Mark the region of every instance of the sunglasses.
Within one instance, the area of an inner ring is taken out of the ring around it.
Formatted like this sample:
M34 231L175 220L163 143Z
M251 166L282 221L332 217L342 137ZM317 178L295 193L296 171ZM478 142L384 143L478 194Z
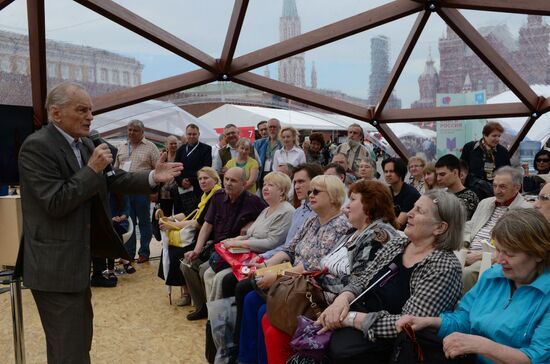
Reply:
M549 163L550 161L550 159L543 158L545 159L540 158L538 159L536 159L536 163Z
M312 189L314 190L308 191L308 195L310 195L317 196L319 193L324 192L326 191L322 191L317 189Z

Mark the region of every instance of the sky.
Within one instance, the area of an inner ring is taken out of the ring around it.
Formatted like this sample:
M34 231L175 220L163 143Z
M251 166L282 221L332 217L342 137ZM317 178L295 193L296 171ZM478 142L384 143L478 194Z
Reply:
M46 20L46 38L100 48L135 58L145 65L141 80L146 83L199 68L195 65L70 0L49 0L45 2ZM317 71L318 88L335 90L366 99L368 95L371 58L370 41L374 36L385 35L391 39L390 62L390 71L416 18L416 14L305 53L306 85L310 86L310 72L313 61ZM216 58L220 56L234 2L227 0L161 0L157 1L137 0L117 0L116 2ZM249 5L236 51L236 57L279 41L279 18L282 12L283 0L252 0ZM417 80L424 68L427 57L430 51L439 71L438 39L446 34L444 22L433 13L394 90L405 108L419 98ZM383 0L296 0L303 33L387 3ZM462 11L463 15L476 27L501 24L506 24L515 37L520 26L526 22L526 15ZM17 0L0 12L0 29L27 34L26 1ZM269 68L271 77L277 78L277 64L270 64ZM254 71L263 75L264 67Z

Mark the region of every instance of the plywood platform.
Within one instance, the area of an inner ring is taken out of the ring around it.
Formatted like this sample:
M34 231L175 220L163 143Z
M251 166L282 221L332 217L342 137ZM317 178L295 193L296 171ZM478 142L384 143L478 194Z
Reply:
M94 336L91 354L92 363L164 363L206 363L204 356L204 332L205 320L189 322L185 317L192 309L188 306L184 308L169 305L163 280L157 278L158 260L153 260L148 263L136 265L137 273L130 275L120 275L117 288L92 288L94 315ZM44 336L37 310L30 291L22 290L26 358L28 363L46 363L46 348ZM13 340L10 301L9 293L0 294L0 363L14 363ZM153 241L151 245L152 255L159 255L158 242ZM179 290L175 289L174 296L179 298Z

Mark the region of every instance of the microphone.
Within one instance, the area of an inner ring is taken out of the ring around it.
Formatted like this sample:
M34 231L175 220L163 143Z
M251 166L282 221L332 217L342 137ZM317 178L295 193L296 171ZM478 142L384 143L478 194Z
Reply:
M397 273L399 269L397 265L398 264L393 263L388 267L388 271L385 273L378 279L368 287L348 305L350 306L360 299L363 296L372 289L379 283L387 278L389 279L390 278Z
M92 141L95 147L96 147L103 143L108 144L107 142L103 140L100 136L100 133L96 130L94 129L90 131L89 136L89 137ZM108 177L114 176L115 174L111 164L109 164L105 167L104 172L107 176Z

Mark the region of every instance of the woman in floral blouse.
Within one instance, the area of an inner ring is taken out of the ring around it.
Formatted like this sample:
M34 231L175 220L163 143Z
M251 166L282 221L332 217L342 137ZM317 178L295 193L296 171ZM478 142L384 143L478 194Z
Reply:
M313 178L310 183L309 204L315 213L305 221L303 225L290 242L288 248L276 254L265 262L266 267L275 265L289 259L293 264L293 271L299 273L309 270L321 270L321 259L331 251L337 242L351 227L347 219L341 210L345 197L344 185L337 176L320 175ZM264 275L257 285L263 289L268 289L276 281L277 277L275 273ZM245 303L244 311L250 311L246 301L254 301L247 296ZM270 339L270 334L264 329L266 340ZM241 330L241 340L248 340ZM268 363L274 362L268 356ZM265 315L263 321L268 321ZM256 338L261 341L260 337Z

